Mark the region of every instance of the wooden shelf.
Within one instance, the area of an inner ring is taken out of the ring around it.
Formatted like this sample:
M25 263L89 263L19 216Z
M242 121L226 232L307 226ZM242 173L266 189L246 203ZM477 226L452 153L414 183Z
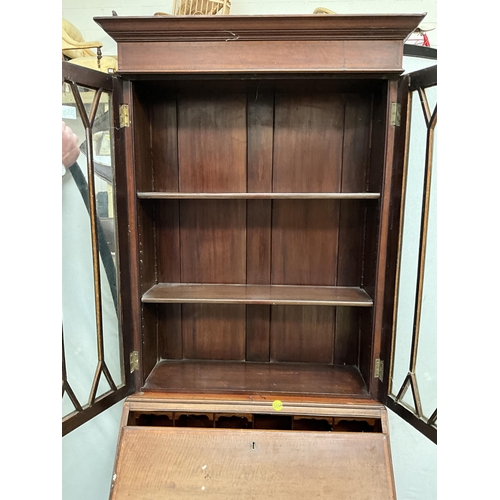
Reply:
M284 393L291 395L295 394L368 397L366 386L357 367L343 365L339 366L299 363L253 363L234 361L211 361L183 360L181 361L160 361L148 377L142 390L152 392L237 393L277 394Z
M352 287L306 286L276 285L217 284L203 284L181 283L170 284L160 283L149 289L142 297L142 302L147 303L210 303L235 304L303 305L347 306L370 307L374 304L372 299L362 288Z
M202 193L164 192L137 192L138 199L315 199L341 200L348 199L380 199L380 193L373 192L341 193L322 192L314 193L307 192L301 193L261 192L252 192Z

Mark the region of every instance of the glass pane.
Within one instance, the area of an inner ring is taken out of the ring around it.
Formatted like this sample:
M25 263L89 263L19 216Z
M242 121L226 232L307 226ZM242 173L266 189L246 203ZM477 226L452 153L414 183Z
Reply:
M430 205L427 240L421 321L416 371L424 416L430 417L437 406L437 188L436 184L437 178L437 169L436 150L434 149L433 167L430 196ZM437 145L437 130L436 128L434 140Z
M97 387L96 398L108 391L111 386L120 387L124 382L118 315L118 295L115 224L114 173L111 116L109 105L110 99L108 93L102 93L99 99L92 128L86 131L89 116L98 91L79 86L77 91L81 98L87 118L81 115L70 85L62 84L63 121L77 135L80 154L75 164L66 170L62 178L62 280L63 294L62 313L67 382L81 405L85 407L89 403L93 388ZM100 276L99 303L102 321L98 321L95 296L96 276L93 258L92 233L90 215L92 183L95 191L96 227L98 258L98 268ZM75 409L68 395L63 394L63 417ZM88 158L93 151L94 180L89 184L88 173ZM92 147L88 147L87 136L92 137ZM98 334L98 325L102 332L102 343ZM112 382L106 380L108 372Z
M397 394L408 373L410 358L416 294L422 207L422 195L424 183L425 149L426 126L419 99L417 94L413 94L408 166L404 212L402 243L400 265L400 275L398 303L396 336L393 371L393 382L392 393ZM410 395L403 400L413 407L412 397Z
M426 150L427 125L418 93L414 93L413 97L405 207L400 267L400 275L395 346L393 358L393 383L390 393L397 395L409 373L415 313L422 214ZM436 277L437 273L436 250L436 152L434 146L428 224L427 228L426 255L423 282L422 302L415 374L424 417L430 417L437 406L437 357L436 353L437 341L436 310L437 292ZM434 87L426 90L429 107L432 114L435 107L438 90ZM410 386L401 400L415 410L413 393ZM436 131L433 144L437 143Z

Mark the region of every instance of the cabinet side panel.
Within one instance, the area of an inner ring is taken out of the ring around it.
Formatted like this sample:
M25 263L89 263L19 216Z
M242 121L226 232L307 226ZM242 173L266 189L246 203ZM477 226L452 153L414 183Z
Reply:
M358 365L358 357L360 326L360 308L344 307L340 307L336 309L336 317L334 353L334 364Z
M139 242L139 289L141 294L145 293L156 281L156 259L155 236L155 205L148 200L139 204L137 213ZM142 305L141 318L142 340L142 365L144 377L152 370L158 359L157 317L155 306L148 306Z
M337 274L337 286L360 286L362 278L362 261L364 238L364 230L367 205L364 201L345 200L340 207L339 236L339 252ZM359 318L360 308L336 308L335 354L336 363L357 364L359 339Z
M189 283L246 283L246 200L190 200L180 202L181 281Z
M157 306L158 314L158 333L159 355L160 359L183 359L183 353L181 323L181 304L163 304Z
M342 192L366 192L370 152L370 147L372 104L372 94L347 94L345 101L345 130L343 143ZM374 206L363 201L346 200L340 206L339 235L339 250L337 276L337 286L361 286L363 264L362 259L363 253L366 211ZM359 334L360 320L358 308L337 308L336 319L334 359L335 363L354 365L358 365Z
M385 162L387 143L387 131L388 85L386 81L380 92L375 92L373 99L372 146L370 152L370 164L368 180L368 190L382 192L384 188L383 181L386 166ZM377 278L377 264L379 257L379 243L380 223L382 198L377 205L367 212L365 235L365 243L363 255L363 288L375 299L383 280ZM374 312L377 305L375 302L373 309L363 311L361 320L360 351L360 370L369 387L372 383L372 366L374 355L373 348L374 334L373 330Z
M371 117L372 95L359 95L347 94L346 99L344 149L342 171L342 192L366 192L370 155ZM337 286L360 286L362 277L363 265L362 259L364 243L364 230L366 211L376 208L375 201L371 203L360 200L346 200L340 206L339 239L338 274Z
M184 359L237 360L245 360L245 347L246 305L183 304L182 309L182 330Z
M158 343L158 327L157 306L154 304L148 304L142 306L142 313L141 322L143 335L142 344L142 366L145 379L151 372L159 360Z
M334 308L314 306L272 306L271 317L271 361L294 362L307 362L331 364L333 356L333 329L335 314Z
M342 180L342 192L364 192L367 187L367 173L369 164L371 140L370 142L371 131L372 99L372 94L346 94L345 99L345 125L343 141Z
M334 192L340 190L344 117L344 104L342 95L308 95L302 96L282 94L277 94L275 100L274 162L273 167L273 191L278 192Z
M334 200L274 200L273 205L272 242L272 283L290 285L335 285L337 264L338 238L339 202Z
M153 189L153 174L151 158L151 134L150 111L148 100L143 96L144 92L134 87L132 110L132 122L133 132L136 185L137 191L148 191Z
M165 191L174 192L178 191L178 162L177 139L177 117L176 100L174 94L164 95L162 101L156 101L151 105L152 135L152 158L154 174L153 189L156 191Z
M388 90L387 87L378 92L374 93L373 98L372 144L370 152L370 166L367 181L369 191L382 191L383 187L383 183L386 142L386 136L388 96Z
M372 340L373 318L373 310L363 309L361 313L360 341L359 358L359 369L368 387L370 387L372 380L371 368L373 352Z
M134 136L134 156L136 172L136 190L148 190L152 188L153 180L153 174L151 160L151 135L150 112L148 101L141 89L135 88L133 102L132 124ZM139 288L140 294L145 293L156 281L156 262L155 233L155 205L146 199L137 205L137 227L139 246ZM157 317L155 306L148 307L143 305L141 311L142 349L142 368L144 380L154 367L158 358Z
M376 209L367 211L366 232L365 238L364 261L363 286L371 297L375 297L376 283L375 279L376 275L377 251L377 247L379 227L379 215L380 211L378 207ZM371 368L373 353L373 307L371 310L362 310L360 337L360 370L367 383L370 378Z
M375 203L366 202L365 200L345 200L340 204L339 211L340 212L339 221L337 282L337 286L360 286L362 282L364 237L367 210L376 209Z
M178 98L178 145L179 167L179 191L184 192L245 192L247 181L246 166L247 144L246 117L246 94L197 96L180 94Z
M180 250L179 201L173 200L164 200L157 202L156 209L156 240L158 260L157 269L159 282L170 282L177 283L181 281L180 270Z

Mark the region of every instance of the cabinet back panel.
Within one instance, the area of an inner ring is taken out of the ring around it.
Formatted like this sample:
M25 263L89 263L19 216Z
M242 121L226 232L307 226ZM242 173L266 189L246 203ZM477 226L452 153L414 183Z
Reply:
M273 192L333 192L340 191L342 166L342 153L344 118L344 95L276 95L275 100Z
M272 216L272 200L248 200L247 205L247 284L271 284L271 254L272 232L271 226Z
M246 283L246 204L244 200L191 200L181 203L180 216L181 282L214 283Z
M381 117L383 106L379 94L384 84L328 80L203 82L203 81L156 82L148 91L137 91L135 134L141 139L136 155L137 191L196 193L280 193L329 192L360 193L380 190L382 152L372 150L373 128ZM149 285L155 278L158 283L205 283L352 286L372 285L376 259L376 247L366 248L366 237L377 234L378 200L250 199L225 199L141 200L144 221L148 220L148 231L155 234L147 240L147 254L156 256L156 262L141 279ZM147 307L148 329L157 317L157 359L207 360L362 365L362 373L367 375L371 348L371 312L349 307L194 304L166 304ZM359 330L364 324L367 328L363 335Z
M373 82L319 81L304 80L295 82L198 82L194 81L157 83L152 89L138 91L140 97L134 105L136 117L135 132L139 141L141 164L136 165L142 178L138 185L138 191L203 192L327 192L331 191L362 192L367 190L373 114ZM144 151L149 146L151 153Z
M300 285L349 286L360 286L363 266L363 250L366 203L360 200L337 201L332 200L161 200L155 207L158 282L177 283L203 283ZM370 255L368 264L373 267L375 255Z
M246 191L246 133L246 95L222 95L220 96L201 96L195 97L179 96L177 105L178 111L179 191L184 192L237 192Z
M274 126L274 94L270 93L266 94L256 92L255 95L248 95L247 108L247 126L248 130L247 165L248 174L247 185L248 192L272 192L273 160Z
M247 322L246 353L246 360L253 362L266 362L270 361L270 332L271 326L270 322L271 314L271 306L267 305L247 305Z
M245 360L246 328L246 306L242 305L187 304L182 304L182 331L184 358L189 359L236 360Z
M290 362L332 364L335 358L335 364L357 365L357 352L359 324L359 312L354 312L338 326L335 319L339 312L337 308L325 306L284 306L201 304L163 304L157 306L145 305L144 310L151 314L158 308L158 341L161 359L203 359L263 362ZM341 332L337 339L336 328Z
M329 307L303 306L273 306L271 314L271 340L270 353L272 361L293 362L307 362L331 364L333 359L333 344L335 308Z
M275 200L273 204L272 245L272 284L322 285L336 285L336 276L338 241L339 202L330 200Z

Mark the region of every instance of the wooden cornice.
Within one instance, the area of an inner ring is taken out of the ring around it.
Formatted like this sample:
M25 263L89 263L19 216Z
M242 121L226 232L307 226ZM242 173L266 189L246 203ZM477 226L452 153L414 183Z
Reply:
M160 42L255 41L285 41L290 40L319 41L342 40L405 40L418 26L426 14L408 14L406 15L310 15L248 16L168 16L134 17L115 16L109 17L95 17L94 21L117 42Z

